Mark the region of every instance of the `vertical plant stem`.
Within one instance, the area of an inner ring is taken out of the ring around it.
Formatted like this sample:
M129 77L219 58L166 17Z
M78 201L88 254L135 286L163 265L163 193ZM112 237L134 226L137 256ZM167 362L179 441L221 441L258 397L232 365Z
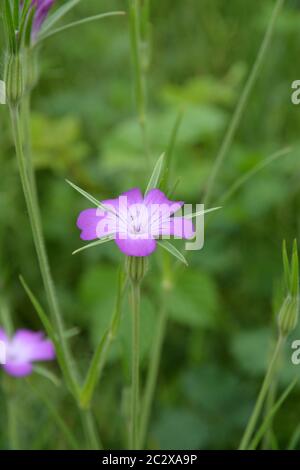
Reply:
M246 450L248 446L256 425L259 417L266 397L274 378L275 373L277 369L278 358L279 358L284 341L284 337L281 335L279 335L270 363L258 396L252 413L247 425L238 450Z
M89 450L99 450L103 449L103 447L96 429L95 423L92 415L90 411L88 410L81 410L81 415L83 426L88 444L89 444Z
M63 325L57 301L49 266L48 259L43 238L39 211L35 197L34 190L31 184L31 180L28 169L28 160L26 161L23 150L23 138L19 107L15 106L10 109L12 126L18 165L23 191L28 212L33 236L34 243L41 273L51 314L56 327L59 339L68 368L70 380L69 384L72 392L76 397L77 391L77 385L73 365L65 338L63 332Z
M264 416L268 416L274 405L276 397L276 391L277 385L276 380L274 380L271 385L267 394L264 413ZM272 427L273 421L274 420L270 419L269 425L264 436L262 444L262 449L264 450L268 450L272 444L273 438L273 431Z
M139 377L140 335L140 282L132 282L132 359L132 379L131 402L131 409L130 450L139 450Z
M90 447L95 448L101 448L100 439L96 433L92 415L90 411L82 411L80 407L79 398L79 388L76 369L71 356L64 334L64 329L51 274L43 236L34 172L31 154L31 146L29 132L30 108L29 97L27 103L22 102L24 115L20 116L20 111L19 107L11 108L11 119L19 171L24 195L32 231L34 243L49 307L59 340L66 365L65 378L68 386L76 401L82 420L85 431ZM24 144L26 151L26 157L22 148Z
M152 349L148 373L145 387L144 398L142 404L141 416L140 431L140 443L142 448L144 447L147 434L153 399L156 387L161 355L168 317L166 306L164 302L161 309L156 329L156 333L154 339L154 343Z
M227 131L209 177L204 197L204 204L209 204L211 199L215 181L224 160L229 150L236 132L249 97L255 83L258 77L260 69L266 57L267 51L270 45L273 34L276 21L285 0L277 0L274 7L268 26L254 64L238 102Z
M21 105L21 112L20 112L22 121L24 144L24 153L27 164L27 169L30 180L31 187L34 192L34 196L37 203L37 194L36 181L33 162L32 151L31 139L30 122L30 110L31 94L27 92L22 100ZM37 205L37 210L39 210L38 203Z
M18 406L17 397L17 384L15 380L8 376L4 376L2 383L3 389L3 393L5 398L7 417L7 425L6 430L7 432L8 442L10 450L19 450L20 447L18 431L18 427L17 404Z
M9 445L11 450L19 450L19 440L18 433L17 428L18 430L17 415L16 402L15 398L11 395L6 393L7 401L8 424L8 429Z
M5 330L8 336L12 336L14 331L13 324L9 309L7 304L3 298L3 297L0 300L0 317ZM3 295L1 291L1 296L3 296Z
M147 376L141 412L141 421L140 442L142 449L145 444L151 412L152 405L156 386L161 358L162 349L165 337L167 321L168 321L168 300L173 288L171 261L169 253L165 252L163 254L162 270L161 309L155 333Z
M131 51L133 66L135 86L135 96L138 115L145 157L148 163L150 162L150 155L148 131L147 120L147 73L148 63L147 57L142 56L146 54L144 46L142 48L141 33L141 17L139 0L129 0L130 37L131 41ZM147 22L149 18L142 19Z

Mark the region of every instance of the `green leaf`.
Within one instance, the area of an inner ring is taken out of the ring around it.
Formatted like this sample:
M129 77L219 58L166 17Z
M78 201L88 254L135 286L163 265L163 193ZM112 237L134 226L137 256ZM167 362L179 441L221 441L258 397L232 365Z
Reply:
M112 337L115 338L119 329L120 325L122 309L122 305L127 287L128 281L128 277L121 266L119 269L117 291L115 304L115 308L111 324L111 329L110 327Z
M296 428L292 435L288 445L287 448L287 450L294 450L296 447L300 439L300 423Z
M12 52L16 52L16 39L14 25L13 17L11 7L10 1L9 0L5 0L5 23L7 28L8 34L9 45Z
M231 354L242 370L250 376L258 377L264 374L267 367L269 354L272 348L272 334L269 328L248 329L246 330L241 330L234 335L231 340ZM255 348L253 348L253 344L255 344Z
M157 243L163 248L171 254L180 261L187 266L188 266L188 263L186 259L178 249L168 241L164 240L163 241L157 240Z
M72 338L76 336L80 333L80 329L78 327L74 327L69 329L64 332L64 337L68 339Z
M185 215L184 214L184 218L189 219L191 219L198 216L203 215L208 213L213 212L222 208L222 206L218 206L220 207L217 207L205 210L200 211L193 213Z
M35 8L31 8L27 21L25 20L22 24L21 26L23 32L23 29L26 25L24 41L25 42L25 46L28 47L30 46L31 38L31 36L33 21L35 13ZM20 38L22 41L23 33L22 31L20 34Z
M70 0L65 3L53 13L48 16L41 29L41 35L42 35L61 19L72 9L82 0Z
M164 170L162 178L161 188L165 193L168 189L169 183L172 177L172 172L174 151L176 143L178 133L183 116L183 111L180 111L177 116L170 137L169 143L167 148L165 161L164 164Z
M172 294L169 298L168 305L169 317L176 322L189 327L196 328L194 327L209 329L215 328L218 324L218 292L215 284L211 276L204 272L198 269L189 268L185 270L181 270L176 280L176 289L173 289Z
M57 356L58 361L65 378L67 384L75 397L77 396L77 391L76 386L73 381L71 373L69 372L68 365L65 358L62 348L58 340L53 327L47 315L38 301L32 292L29 288L22 276L20 276L20 281L22 285L37 313L49 337L52 341L54 345Z
M287 252L286 240L283 240L282 249L283 266L284 270L284 278L286 290L289 291L290 289L290 280L291 278L289 261L288 257Z
M293 249L291 265L291 292L292 296L297 297L298 297L299 293L299 269L298 254L297 241L295 238L293 245Z
M152 174L149 180L145 193L146 194L151 190L157 188L158 188L162 170L163 166L163 163L165 155L164 152L159 158L156 163Z
M280 150L271 155L260 162L236 180L224 194L219 198L222 202L226 201L238 190L254 176L258 173L276 160L280 158L289 154L293 150L289 147Z
M24 42L26 47L29 47L31 40L32 27L33 23L34 16L36 12L36 6L32 4L31 0L27 0L27 3L24 4L23 11L21 19L19 37L20 45L23 40ZM24 33L25 30L25 35Z
M275 403L264 419L261 425L257 431L249 446L247 450L255 450L257 447L260 441L263 437L268 428L269 424L276 414L295 386L298 381L298 377L292 381L292 382L283 393L280 397Z
M87 249L94 247L98 245L103 244L114 239L114 235L110 235L110 236L102 238L96 241L82 247L76 250L72 253L74 255Z
M102 203L81 188L70 181L66 179L66 182L77 191L87 199L93 204L100 208L105 212L110 212L114 213L114 211L109 208L105 207Z
M107 331L99 343L93 356L91 364L88 371L87 376L80 394L80 400L81 406L85 409L89 407L93 394L95 388L106 360L108 350L111 340L110 332Z
M93 356L80 396L81 405L85 408L89 407L94 391L99 379L107 358L108 351L111 341L115 338L120 322L122 307L122 303L124 296L125 287L126 283L124 283L124 273L122 268L119 269L116 301L110 327L108 331L106 331L99 343Z
M20 281L22 285L38 315L48 335L53 342L57 342L55 334L54 329L47 315L34 295L26 283L22 276L20 276Z
M155 439L158 443L159 448L168 450L187 449L194 449L205 448L209 436L206 425L198 414L189 409L177 407L165 408L162 413L159 413L153 427L153 432Z
M39 375L49 380L57 387L59 387L61 385L61 381L60 380L53 372L49 371L46 367L39 365L34 365L33 367L33 371Z
M19 23L20 5L19 0L14 0L13 9L13 15L14 27L15 31L19 30Z
M76 450L81 447L77 441L71 430L71 427L66 424L61 415L56 408L52 403L50 399L48 399L46 394L41 392L36 386L34 386L31 380L27 380L28 384L30 385L32 390L45 406L49 412L50 415L53 419L57 426L62 432L72 449Z
M78 26L101 19L109 17L116 16L125 15L125 12L121 11L116 11L114 12L109 12L87 17L77 21L69 23L61 27L51 30L48 32L39 36L39 42L40 42L45 39L64 31L75 27Z

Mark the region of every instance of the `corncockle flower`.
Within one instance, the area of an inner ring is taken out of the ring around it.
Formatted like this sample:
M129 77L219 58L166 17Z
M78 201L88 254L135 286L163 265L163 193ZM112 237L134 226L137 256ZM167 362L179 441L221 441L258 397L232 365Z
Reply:
M12 338L9 338L4 329L0 328L0 340L5 346L5 362L2 366L9 375L20 377L26 376L31 374L33 369L33 363L37 361L49 361L55 359L55 350L51 341L45 338L43 332L35 332L23 329L18 330Z
M121 194L118 198L102 201L99 208L92 209L88 209L81 212L77 221L77 225L81 231L81 239L86 240L90 240L101 239L107 237L113 239L121 251L128 256L139 257L143 257L148 256L156 250L157 244L157 239L174 237L184 239L188 239L193 238L195 234L193 224L191 220L183 217L175 217L174 214L183 206L183 202L169 200L161 190L157 189L151 189L144 197L139 188L135 188Z
M34 14L31 33L32 38L35 39L42 26L42 25L46 18L50 9L54 3L56 1L54 0L32 0L31 4L36 10ZM21 7L23 7L24 1L21 2Z
M32 30L32 34L33 38L35 38L47 16L49 11L53 4L54 4L55 0L32 0L32 5L36 6L36 11L34 16Z

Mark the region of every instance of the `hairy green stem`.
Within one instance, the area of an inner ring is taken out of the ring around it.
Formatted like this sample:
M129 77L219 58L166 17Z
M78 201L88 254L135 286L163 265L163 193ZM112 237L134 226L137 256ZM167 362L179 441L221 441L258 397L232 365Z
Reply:
M132 379L131 402L131 411L130 434L130 450L139 450L139 379L140 335L140 282L132 282L132 360Z
M269 364L268 369L266 374L258 396L252 413L247 425L238 450L246 450L250 442L253 433L262 410L263 405L266 397L269 390L272 385L281 351L282 347L284 343L284 336L279 335L274 351L273 355Z
M262 65L265 59L267 51L271 42L277 18L283 5L285 0L277 0L272 13L269 23L257 56L249 76L238 102L234 113L225 136L209 177L204 197L204 204L209 204L212 196L212 193L216 178L219 172L223 162L229 150L241 119L250 94L257 79Z
M23 137L20 114L19 107L11 107L11 120L17 158L18 165L21 181L23 191L28 212L36 252L49 306L53 321L54 321L61 346L67 364L70 376L70 387L73 394L77 396L77 382L75 376L74 370L69 351L63 332L64 332L63 325L58 305L51 274L44 242L38 205L35 195L35 191L31 183L31 176L32 170L29 169L29 160L25 158L23 147Z

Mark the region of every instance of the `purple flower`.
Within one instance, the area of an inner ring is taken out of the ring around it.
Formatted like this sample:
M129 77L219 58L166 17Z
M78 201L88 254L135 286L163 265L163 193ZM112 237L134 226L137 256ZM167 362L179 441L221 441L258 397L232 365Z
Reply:
M93 240L109 236L114 239L120 250L127 255L139 257L148 256L155 251L157 244L156 239L166 237L174 236L177 238L184 238L189 239L194 237L194 228L191 220L181 217L174 217L174 213L178 211L183 205L183 202L170 201L160 189L152 189L144 197L138 187L121 194L118 198L102 201L102 208L94 209L88 209L81 212L77 221L77 225L81 231L81 239L86 240Z
M54 4L55 0L32 0L31 6L35 6L36 10L34 15L32 29L32 36L34 39L40 30L43 23L47 16L49 11L53 4ZM23 7L24 1L22 0L21 3L21 7Z
M33 22L33 27L32 32L34 37L38 33L41 28L42 25L47 16L49 11L53 4L55 0L32 0L32 5L36 6L36 10Z
M22 329L18 330L12 338L8 337L4 330L0 327L0 341L4 342L5 356L5 362L2 366L7 373L13 376L19 377L26 376L32 373L33 367L32 363L36 361L47 361L55 359L55 352L53 344L49 339L45 339L43 332L33 332L29 330Z

